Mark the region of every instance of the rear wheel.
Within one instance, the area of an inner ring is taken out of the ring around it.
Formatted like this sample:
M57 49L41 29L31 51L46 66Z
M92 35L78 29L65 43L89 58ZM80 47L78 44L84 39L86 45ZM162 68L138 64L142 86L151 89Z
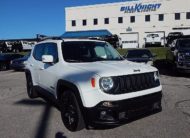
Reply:
M29 98L37 98L38 97L38 93L35 91L32 80L31 75L26 75L27 85L27 93Z
M71 131L77 131L81 130L85 127L83 117L81 113L81 110L80 110L78 102L75 95L72 91L66 91L62 94L61 101L61 114L62 120L66 128Z

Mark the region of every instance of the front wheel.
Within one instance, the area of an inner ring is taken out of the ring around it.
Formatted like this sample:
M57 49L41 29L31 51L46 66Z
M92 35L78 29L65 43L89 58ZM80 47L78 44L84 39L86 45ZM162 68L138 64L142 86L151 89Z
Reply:
M62 120L66 128L71 131L77 131L81 130L85 127L83 117L80 109L79 106L77 99L75 95L72 91L66 91L62 94L61 101L61 114Z
M8 65L5 63L0 63L0 71L4 71L8 69Z
M37 98L38 96L38 95L34 88L31 76L30 75L26 75L27 87L27 91L28 97L34 99L32 98Z

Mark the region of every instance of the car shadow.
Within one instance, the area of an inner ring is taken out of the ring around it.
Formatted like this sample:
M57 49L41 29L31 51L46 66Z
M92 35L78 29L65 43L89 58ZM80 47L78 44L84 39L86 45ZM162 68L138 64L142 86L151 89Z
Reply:
M34 100L27 99L23 99L19 101L18 101L14 104L18 105L35 106L44 106L44 109L41 115L40 119L38 123L39 124L38 127L37 127L35 132L36 132L34 136L36 137L34 138L46 138L47 136L47 130L51 114L51 111L53 107L57 108L54 103L53 103L45 97L40 97L42 98L46 101L36 99ZM55 138L65 138L67 137L63 135L65 134L61 132L57 132L55 135Z
M55 138L66 138L68 137L64 136L64 133L60 132L57 132L55 136Z

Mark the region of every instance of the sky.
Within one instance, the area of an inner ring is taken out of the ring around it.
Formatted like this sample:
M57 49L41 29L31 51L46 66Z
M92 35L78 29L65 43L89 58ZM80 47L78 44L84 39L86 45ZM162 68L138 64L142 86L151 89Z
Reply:
M37 34L41 34L53 36L59 36L65 32L65 7L71 7L76 6L89 5L107 3L117 2L128 1L126 0L0 0L0 39L12 39L31 38L35 38Z

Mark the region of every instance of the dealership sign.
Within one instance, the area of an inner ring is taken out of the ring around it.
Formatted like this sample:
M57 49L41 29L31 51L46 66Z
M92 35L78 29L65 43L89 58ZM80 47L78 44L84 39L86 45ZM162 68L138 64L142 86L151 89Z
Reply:
M120 9L121 12L128 13L143 12L147 12L154 11L158 10L161 6L161 3L150 4L146 4L138 3L140 4L136 4L131 6L122 6Z

